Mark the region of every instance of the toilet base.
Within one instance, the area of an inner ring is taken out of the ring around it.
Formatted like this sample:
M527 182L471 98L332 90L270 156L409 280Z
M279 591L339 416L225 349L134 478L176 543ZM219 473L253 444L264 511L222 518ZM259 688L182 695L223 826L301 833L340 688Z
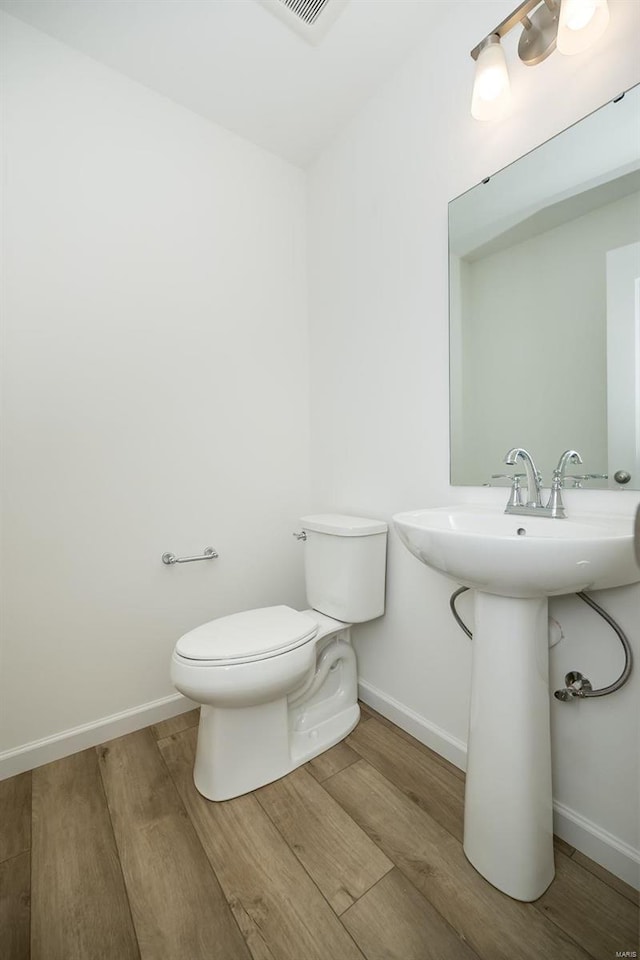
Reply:
M360 709L357 703L347 708L338 715L325 720L309 730L294 733L292 745L292 763L291 770L305 763L334 746L346 737L358 724L360 717Z
M309 692L306 699L283 696L274 701L247 707L218 707L202 705L194 770L194 785L202 795L213 801L224 801L252 791L282 777L332 747L346 737L358 723L360 711L357 701L357 681L354 656L348 638L348 628L344 628L318 643L317 653L318 663L333 642L348 646L351 655L337 661L317 690Z

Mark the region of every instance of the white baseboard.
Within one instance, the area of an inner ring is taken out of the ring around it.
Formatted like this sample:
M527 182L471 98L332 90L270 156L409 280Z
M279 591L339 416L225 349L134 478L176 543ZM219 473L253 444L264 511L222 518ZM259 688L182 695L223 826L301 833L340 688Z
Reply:
M640 889L640 852L613 835L558 801L554 801L554 832L565 841L636 889Z
M408 733L462 770L466 770L467 749L466 744L432 723L367 682L360 680L358 684L359 698L364 702Z
M105 742L170 718L193 709L196 705L180 694L174 694L77 727L66 730L52 736L0 753L0 781Z
M640 852L560 802L554 800L554 832L572 846L635 888L640 890ZM361 680L358 685L360 699L392 722L462 770L466 770L467 747L465 743L456 738L369 683Z

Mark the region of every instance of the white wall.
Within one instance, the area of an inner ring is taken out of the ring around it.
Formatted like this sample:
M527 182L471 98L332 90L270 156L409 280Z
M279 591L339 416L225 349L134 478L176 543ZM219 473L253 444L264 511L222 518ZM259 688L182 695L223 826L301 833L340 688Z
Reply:
M612 0L610 30L590 53L568 59L557 54L533 70L515 63L515 36L505 42L512 75L513 113L500 124L479 124L469 116L473 68L468 52L512 8L510 1L452 3L447 26L435 29L422 48L372 100L310 171L310 300L312 456L313 506L388 518L397 511L478 498L503 503L504 491L449 487L448 443L447 201L640 80L637 45L640 5ZM416 561L391 535L388 565L388 601L386 617L356 630L360 670L369 699L460 763L466 741L471 648L449 614L448 599L453 584ZM552 705L555 799L590 823L580 836L594 836L591 855L638 847L638 699L640 672L637 666L631 682L616 695L593 702ZM552 603L567 636L552 652L552 686L558 688L567 669L579 669L600 686L612 681L621 667L621 647L607 627L573 597ZM628 633L640 662L639 586L606 593L599 597ZM567 494L569 510L579 503L629 513L640 499L636 492Z
M304 602L298 546L290 535L308 504L308 353L306 309L304 176L297 169L13 19L2 16L6 166L3 375L3 483L4 489L2 662L0 668L0 752L176 694L168 679L169 656L179 634L208 619L255 605ZM210 544L220 551L220 560L173 567L160 563L163 551L194 555Z

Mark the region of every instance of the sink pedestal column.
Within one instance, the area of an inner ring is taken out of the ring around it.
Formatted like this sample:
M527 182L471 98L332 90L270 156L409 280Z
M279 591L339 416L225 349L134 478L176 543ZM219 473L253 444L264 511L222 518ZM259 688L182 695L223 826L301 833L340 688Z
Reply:
M472 644L472 688L465 800L464 851L471 864L493 885L516 900L529 901L539 898L554 878L549 687L548 676L548 606L546 598L525 599L503 597L475 591L475 629Z

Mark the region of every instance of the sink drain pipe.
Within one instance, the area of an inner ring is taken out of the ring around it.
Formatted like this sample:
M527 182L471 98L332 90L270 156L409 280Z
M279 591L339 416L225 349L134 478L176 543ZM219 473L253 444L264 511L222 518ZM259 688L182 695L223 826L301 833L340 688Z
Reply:
M632 653L629 641L625 633L613 618L589 596L583 592L577 592L577 596L603 618L616 633L622 644L625 656L625 661L623 670L619 677L610 685L594 690L590 681L578 671L572 671L565 675L565 688L554 692L554 696L561 701L567 701L577 698L586 698L606 696L618 690L627 682L632 670ZM472 640L472 634L458 613L456 606L457 598L470 588L460 586L451 596L449 601L452 614L457 623L467 636Z

